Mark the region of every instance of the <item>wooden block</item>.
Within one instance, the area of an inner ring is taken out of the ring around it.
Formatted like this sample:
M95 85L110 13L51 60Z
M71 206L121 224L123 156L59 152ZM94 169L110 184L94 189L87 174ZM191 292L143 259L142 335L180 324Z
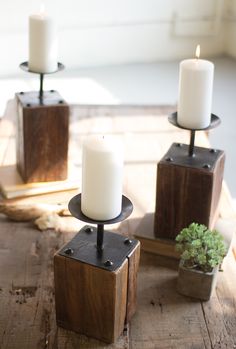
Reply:
M67 179L67 160L68 146L69 124L69 106L56 91L45 91L44 96L43 103L41 103L38 96L38 92L22 92L16 94L17 106L18 122L16 142L17 146L17 167L22 177L23 181L27 183L32 182L38 182L59 181Z
M173 143L167 153L161 160L158 165L157 173L156 204L154 228L155 236L168 239L174 239L181 230L193 222L204 224L211 228L213 227L218 215L218 207L222 184L225 156L224 152L220 150L215 151L205 148L195 147L195 157L188 157L188 146ZM206 165L210 165L209 169Z
M78 189L80 182L78 175L78 170L71 164L69 164L68 169L68 179L61 181L24 183L17 169L15 163L14 165L4 166L0 167L0 190L2 194L5 199L10 199L27 197L35 195L39 195L47 193L51 193L70 190Z
M104 267L104 261L113 257L122 250L125 238L120 235L108 232L105 235L104 254L98 257L95 246L96 238L95 234L89 234L87 240L85 231L88 226L86 226L64 247L54 256L54 271L56 312L57 325L103 341L109 343L115 342L122 332L126 323L135 312L136 302L137 271L139 260L140 246L139 242L132 240L133 248L124 247L130 250L127 256L115 262L114 269L110 267ZM112 238L117 240L110 250L109 246L110 241L106 243L107 234L112 234ZM73 256L68 256L64 252L69 246L73 246ZM110 251L112 257L108 257L109 251ZM92 263L87 263L88 259ZM98 265L96 265L96 260L98 260Z
M127 323L130 321L136 310L137 302L137 276L139 264L140 254L140 244L138 244L138 246L130 252L131 253L127 256L128 264L128 270L127 291L127 299L126 316L125 323Z
M168 239L156 238L154 234L154 213L150 212L145 214L137 228L137 229L134 235L140 242L141 246L141 250L158 255L173 258L179 261L180 257L180 253L176 251L175 247L175 243L172 239Z

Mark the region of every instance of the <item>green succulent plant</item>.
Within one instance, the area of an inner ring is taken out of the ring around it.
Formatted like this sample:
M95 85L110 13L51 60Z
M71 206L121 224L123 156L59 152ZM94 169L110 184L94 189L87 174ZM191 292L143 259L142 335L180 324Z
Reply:
M210 230L204 225L195 223L191 223L187 228L182 229L180 233L176 237L176 247L177 251L181 252L181 260L183 261L183 265L188 268L194 268L200 270L204 272L211 272L213 268L222 263L223 259L226 254L226 247L223 241L223 237L215 230Z

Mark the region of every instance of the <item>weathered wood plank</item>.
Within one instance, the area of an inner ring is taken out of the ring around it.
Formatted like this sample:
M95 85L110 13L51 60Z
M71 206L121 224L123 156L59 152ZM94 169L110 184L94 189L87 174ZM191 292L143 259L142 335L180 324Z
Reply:
M186 349L193 348L205 348L210 349L211 346L200 302L193 301L178 294L176 290L177 267L175 261L149 254L143 253L141 260L141 264L138 281L138 307L137 312L132 321L130 329L132 348L142 349L147 348L159 349L166 348Z
M62 234L51 231L41 233L34 229L32 223L11 223L0 215L0 349L7 349L75 349L79 348L93 349L97 348L116 349L213 349L226 348L233 349L236 345L235 306L236 288L235 261L233 257L224 266L224 271L220 276L215 294L209 303L201 303L180 295L176 291L177 263L168 259L142 253L138 281L138 307L130 325L116 343L108 346L103 343L60 328L56 328L54 301L52 257L55 251L71 238L84 224L70 217L64 219ZM139 109L131 110L102 108L98 110L94 108L75 108L71 124L71 142L70 156L75 161L79 172L81 163L81 142L89 132L112 133L122 136L125 146L125 163L124 192L134 202L134 211L130 219L108 228L131 237L145 213L154 212L155 196L156 164L173 142L189 142L189 132L179 130L169 125L166 116L157 116L160 111L164 115L167 111ZM58 193L54 196L41 196L33 198L33 202L69 202L70 193L62 194ZM221 209L223 218L234 216L229 196L224 192ZM198 132L195 145L208 146L206 134ZM20 202L31 202L30 198Z
M203 312L208 330L211 340L212 347L216 349L235 348L236 346L236 276L236 263L233 256L232 251L230 251L224 262L223 268L223 272L218 273L218 279L216 291L210 301L202 304Z
M126 332L120 337L116 344L109 346L105 346L105 344L71 332L60 329L57 329L55 315L53 272L53 256L58 248L67 241L72 238L73 234L69 233L61 234L53 231L49 231L42 233L34 229L27 224L19 223L10 223L5 219L1 217L0 222L1 227L0 234L0 310L0 349L39 348L74 348L78 347L89 348L104 348L121 349L128 348L128 338Z

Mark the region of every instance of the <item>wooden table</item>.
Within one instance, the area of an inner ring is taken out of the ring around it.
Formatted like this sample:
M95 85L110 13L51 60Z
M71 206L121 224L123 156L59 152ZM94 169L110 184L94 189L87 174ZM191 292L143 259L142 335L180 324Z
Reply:
M216 291L209 302L194 301L180 295L176 291L177 261L151 254L142 253L138 281L138 306L137 311L130 324L118 341L110 346L63 329L56 326L55 316L53 274L53 255L65 242L72 238L83 224L70 217L63 219L63 224L58 231L49 230L44 232L38 231L32 223L18 223L10 221L0 214L0 349L91 348L122 348L191 349L236 348L236 265L231 249L224 265L224 272L220 273ZM131 218L111 228L122 234L130 236L136 232L141 220L147 212L153 212L155 200L156 165L172 142L188 142L189 135L185 131L181 131L168 124L166 114L171 110L167 108L84 108L72 108L71 127L70 156L80 172L81 160L81 142L88 133L113 133L122 137L125 145L125 166L124 193L133 201L135 209ZM2 166L14 163L14 116L10 104L7 115L0 123L0 162ZM74 193L68 192L54 195L24 199L18 202L43 202L47 201L67 202ZM235 218L226 188L224 189L221 202L221 216L230 219ZM197 136L197 144L202 145L207 144L207 136L200 132Z

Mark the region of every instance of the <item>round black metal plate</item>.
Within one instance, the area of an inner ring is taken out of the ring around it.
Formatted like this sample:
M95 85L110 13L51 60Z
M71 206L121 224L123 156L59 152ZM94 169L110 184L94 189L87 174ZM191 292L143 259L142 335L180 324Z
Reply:
M129 217L133 210L133 205L132 203L126 196L122 195L122 207L121 214L113 219L104 221L100 221L94 220L84 215L81 210L81 194L78 194L71 199L68 206L70 213L76 218L82 221L93 224L111 224L119 222L124 220L128 217Z
M28 72L38 74L42 74L38 72L37 72L30 70L29 71L29 67L28 62L24 62L20 64L20 68L25 71ZM52 72L46 73L41 73L43 74L50 74L55 73L64 69L66 67L63 64L58 62L58 66L57 70L56 70Z
M177 112L173 113L168 116L168 121L173 125L179 128L187 130L193 130L197 131L204 130L209 130L214 128L218 126L221 122L220 118L217 116L213 114L211 114L211 122L209 126L205 128L196 129L192 129L186 128L178 124L177 119Z

